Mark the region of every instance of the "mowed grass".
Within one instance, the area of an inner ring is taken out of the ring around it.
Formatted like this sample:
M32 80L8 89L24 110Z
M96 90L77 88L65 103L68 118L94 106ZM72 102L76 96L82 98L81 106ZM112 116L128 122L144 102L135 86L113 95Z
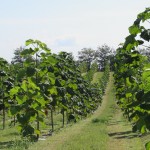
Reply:
M123 116L121 111L119 107L114 105L114 108L113 117L109 119L108 125L108 129L109 139L107 146L108 145L107 149L110 150L144 150L144 145L141 140L141 139L138 134L139 133L133 133L132 130L132 124Z
M107 133L107 126L108 120L112 117L113 109L114 101L113 88L112 84L113 84L112 78L112 74L111 73L110 80L110 81L104 97L103 96L103 101L102 106L100 106L96 112L85 120L82 120L76 124L64 129L58 133L48 138L44 141L40 141L30 147L30 150L36 150L40 149L45 150L72 150L105 150L107 145L107 142L109 137Z
M98 83L101 78L103 74L103 72L96 72L93 77L93 79L92 83L95 84L93 83Z
M85 73L87 72L83 73L80 75L84 76L88 73Z
M29 146L29 141L25 140L22 140L16 128L17 127L12 127L6 126L6 128L4 130L0 129L0 149L5 150L5 149L10 150L19 150L23 149L22 150L27 147Z
M12 119L13 121L13 118L11 118L6 115L6 119L5 128L3 131L3 124L2 119L3 121L2 113L0 113L0 149L9 149L13 146L15 142L21 140L20 136L16 128L16 126L15 128L12 124L12 128L10 125Z

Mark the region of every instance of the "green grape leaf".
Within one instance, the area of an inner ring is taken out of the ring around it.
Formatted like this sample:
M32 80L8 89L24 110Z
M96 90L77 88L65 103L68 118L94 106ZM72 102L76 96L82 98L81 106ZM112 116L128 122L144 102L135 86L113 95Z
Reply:
M22 83L21 88L25 91L27 91L28 87L27 86L27 81L25 79Z
M25 44L27 46L34 43L34 40L30 39L26 41Z
M22 56L29 55L34 53L34 50L31 48L27 49L24 49L21 53Z
M61 87L62 86L61 81L60 79L56 78L55 83L56 86Z
M145 145L146 150L150 150L150 142L147 142Z
M146 125L143 125L140 132L143 134L146 133Z
M141 18L137 18L134 22L134 25L139 26L140 22L141 22Z
M138 44L140 45L144 44L144 41L140 40L137 40Z
M56 87L53 86L53 87L49 89L51 95L57 95L57 91Z
M136 35L141 32L141 30L138 26L134 25L133 24L130 28L129 26L129 30L130 34Z
M76 90L77 90L78 87L77 84L71 83L69 83L68 86L73 89Z
M6 72L4 71L0 71L0 75L1 77L6 76L7 76Z
M20 106L11 106L9 110L11 115L15 115L20 112Z
M10 90L10 96L12 96L18 93L18 92L20 88L21 87L16 86L14 87Z
M142 38L147 41L149 42L150 38L150 29L142 31L141 36L140 34L141 38Z
M36 71L37 70L33 67L27 67L26 73L28 77L30 77L34 75Z

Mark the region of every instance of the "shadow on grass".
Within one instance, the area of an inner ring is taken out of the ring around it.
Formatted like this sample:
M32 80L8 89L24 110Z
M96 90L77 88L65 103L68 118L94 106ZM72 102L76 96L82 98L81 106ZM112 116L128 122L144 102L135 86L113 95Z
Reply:
M139 135L134 133L131 131L126 131L124 132L118 132L112 133L108 133L109 136L114 138L117 139L125 139L123 138L130 139L135 138L139 136Z
M24 149L28 149L29 145L33 143L32 142L26 139L21 139L23 140L16 140L12 141L14 140L10 141L0 142L0 149L13 149L17 150Z
M123 123L123 121L109 121L108 124L109 126L114 125L116 125L120 123Z
M94 118L93 120L92 118L92 123L104 123L104 124L108 122L108 119L107 118L103 118L99 119L100 118Z
M10 133L2 135L6 137L9 136L17 136L21 135L17 132L12 132Z
M6 148L4 149L12 147L14 142L12 141L9 141L5 142L0 142L0 149L3 149Z

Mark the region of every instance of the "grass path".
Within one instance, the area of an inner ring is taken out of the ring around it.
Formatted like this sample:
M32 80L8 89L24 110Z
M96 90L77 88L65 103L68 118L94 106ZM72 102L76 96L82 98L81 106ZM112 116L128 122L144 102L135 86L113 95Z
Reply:
M101 78L103 74L103 72L96 72L93 77L92 83L98 83Z
M136 135L138 134L133 134L131 130L131 125L122 117L122 113L116 105L114 99L113 82L113 78L111 73L110 80L110 81L107 87L105 95L103 98L103 100L102 104L94 114L90 117L84 120L83 120L76 124L63 129L58 133L56 133L52 136L47 138L48 139L44 141L40 141L37 143L32 145L29 149L32 150L40 150L38 149L47 150L144 150L144 146L143 148L140 138Z
M51 137L47 138L47 140L45 141L40 141L30 147L30 150L39 150L37 149L48 150L46 149L53 150L89 150L94 149L96 150L100 148L101 149L106 149L106 144L108 140L108 136L107 131L106 124L108 120L108 116L106 116L106 114L109 115L111 114L110 109L106 109L112 105L113 99L113 98L110 92L111 90L112 92L112 77L111 75L110 80L105 96L104 96L102 105L99 108L92 116L84 120L81 120L79 123L75 124L74 125L63 129L58 133L55 134ZM108 99L111 98L111 102L108 102Z
M141 139L138 135L137 133L133 133L131 129L132 125L124 118L123 119L122 113L118 107L114 107L114 113L113 117L109 120L107 128L108 132L109 138L108 142L107 147L108 150L144 150L144 145L141 141Z

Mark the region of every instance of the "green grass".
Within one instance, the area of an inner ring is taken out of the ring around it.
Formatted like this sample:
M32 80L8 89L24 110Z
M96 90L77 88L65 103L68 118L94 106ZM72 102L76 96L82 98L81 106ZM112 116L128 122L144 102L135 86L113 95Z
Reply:
M89 120L90 120L85 126L83 130L76 136L74 136L60 146L59 145L58 149L71 150L69 149L78 150L96 150L100 149L102 150L106 149L106 144L108 140L107 127L107 125L109 117L110 116L112 115L113 108L111 108L114 102L114 96L113 98L112 88L107 91L108 93L110 94L104 97L107 97L107 101L109 98L109 103L107 103L107 105L104 109L102 113L96 114L92 116ZM110 108L112 109L107 109ZM100 75L99 73L98 75ZM106 100L105 98L104 100ZM103 105L102 107L104 107ZM101 109L100 107L99 109Z
M103 72L96 72L94 75L92 82L94 85L94 83L98 83L103 74Z
M0 137L0 149L12 149L12 147L14 147L16 141L20 141L20 139L21 141L20 136L15 128L14 127L12 128L7 128L4 130L1 129L0 134L1 132Z
M142 143L141 139L138 134L139 133L133 133L132 130L132 126L130 122L128 122L127 118L126 118L123 116L121 111L117 105L115 105L114 108L113 117L109 119L108 125L108 129L109 139L107 146L108 145L107 149L112 149L116 150L118 149L125 150L123 149L132 150L144 150L143 147L144 147L144 143Z
M84 76L88 73L86 72L84 73L80 74L83 76Z

